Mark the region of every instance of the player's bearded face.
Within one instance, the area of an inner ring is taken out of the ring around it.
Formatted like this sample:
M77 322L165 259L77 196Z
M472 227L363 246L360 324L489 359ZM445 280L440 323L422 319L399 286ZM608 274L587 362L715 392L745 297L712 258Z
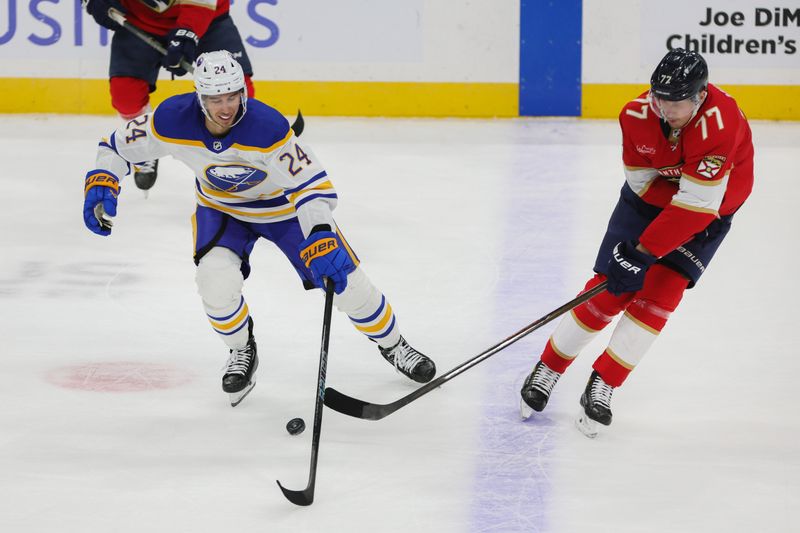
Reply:
M232 126L236 120L241 102L241 91L234 92L221 95L204 96L203 100L208 114L214 122L221 126Z
M665 100L650 94L651 106L658 116L663 119L673 128L682 128L693 118L704 98L704 94L702 92L701 95L686 99L677 101Z

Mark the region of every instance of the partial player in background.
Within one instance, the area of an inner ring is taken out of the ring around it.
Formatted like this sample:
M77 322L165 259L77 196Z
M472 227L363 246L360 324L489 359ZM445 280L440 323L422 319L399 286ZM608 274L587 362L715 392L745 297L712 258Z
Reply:
M750 194L753 184L753 148L749 124L733 98L709 83L706 61L697 53L676 49L667 53L651 76L651 89L624 106L619 117L623 141L623 159L626 180L617 205L612 214L594 266L595 276L587 282L584 291L608 279L608 290L576 308L560 322L521 390L521 410L524 418L545 408L554 385L580 352L619 312L625 312L614 330L607 348L597 359L580 401L583 411L577 426L589 437L597 436L599 424L609 425L612 419L611 400L613 391L621 385L648 350L681 300L685 289L695 286L731 227L732 217Z
M243 67L249 96L254 96L254 88L251 80L253 72L240 35L229 14L230 0L84 0L87 12L101 25L113 31L109 69L111 101L121 118L127 121L150 111L149 93L155 91L159 71L162 66L176 77L188 73L181 66L182 59L191 65L198 54L213 50L229 50ZM122 12L130 24L150 34L164 46L167 52L164 56L110 18L108 12L112 8ZM134 178L137 187L146 191L154 185L157 177L158 159L136 162Z
M100 235L111 234L110 216L115 216L120 182L135 161L172 155L195 171L196 213L194 217L196 281L210 325L229 348L230 356L222 382L223 390L231 395L231 402L235 407L254 386L258 361L253 319L241 290L252 269L248 258L258 238L270 240L285 254L307 289L321 286L324 277L334 281L336 307L347 314L355 328L377 344L381 355L400 372L414 381L425 383L433 378L437 368L432 360L409 345L401 335L392 307L359 266L359 262L331 215L339 197L318 159L308 146L300 144L286 119L276 110L259 101L247 98L245 75L239 63L226 50L201 54L195 65L195 93L174 96L164 101L153 113L137 117L99 144L96 168L86 173L84 215L87 228Z

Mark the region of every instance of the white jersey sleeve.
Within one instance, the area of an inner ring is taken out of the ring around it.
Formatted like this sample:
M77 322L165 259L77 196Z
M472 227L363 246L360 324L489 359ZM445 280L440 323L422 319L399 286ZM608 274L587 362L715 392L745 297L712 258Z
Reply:
M113 132L110 137L102 139L98 147L96 162L96 168L103 169L111 172L121 180L130 170L132 164L160 158L169 154L168 146L153 134L152 127L151 114L145 114L131 120L121 127Z
M275 183L284 189L284 193L294 207L304 235L308 236L315 225L326 224L335 229L332 212L336 206L338 197L334 188L319 160L310 148L299 142L293 135L271 158L268 168L269 173Z

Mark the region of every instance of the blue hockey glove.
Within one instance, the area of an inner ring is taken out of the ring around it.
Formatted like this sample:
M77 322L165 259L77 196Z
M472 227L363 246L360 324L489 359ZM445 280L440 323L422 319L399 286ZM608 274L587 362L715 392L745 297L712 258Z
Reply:
M176 76L184 76L187 72L181 65L182 59L191 64L195 61L198 42L198 37L193 31L185 28L175 28L167 35L168 45L166 55L162 58L162 63L165 68Z
M121 29L120 25L108 16L108 12L111 7L124 14L126 13L119 2L116 0L84 0L84 4L87 12L93 17L98 24L114 31Z
M656 257L636 249L637 243L633 241L619 242L614 248L613 255L608 264L608 283L607 290L616 296L626 292L634 292L640 290L643 286L646 271L657 259Z
M334 293L341 294L347 286L347 275L355 270L356 266L337 235L328 229L314 231L300 245L300 258L312 272L315 284L319 287L323 286L323 276L331 279L334 283ZM327 225L322 227L327 229Z
M97 169L87 173L84 192L85 196L83 211L84 220L88 229L97 234L104 236L110 235L113 223L109 218L117 215L117 198L120 190L118 178L108 171Z

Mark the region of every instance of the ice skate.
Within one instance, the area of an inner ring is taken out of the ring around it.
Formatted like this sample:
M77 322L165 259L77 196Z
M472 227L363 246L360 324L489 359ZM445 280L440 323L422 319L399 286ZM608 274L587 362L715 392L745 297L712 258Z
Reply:
M141 190L145 191L145 197L147 197L149 188L152 188L157 178L158 160L151 160L135 165L134 180L137 187Z
M384 348L379 346L380 352L385 359L391 364L395 366L396 370L412 380L421 383L426 383L432 380L436 372L436 368L435 364L432 360L409 345L401 335L399 342L394 346L390 348Z
M253 336L251 335L248 340L246 346L240 349L234 349L230 350L230 356L225 368L225 373L222 379L222 385L223 391L228 393L230 397L231 406L235 407L245 398L254 387L256 383L256 378L255 373L258 366L257 347Z
M609 385L602 379L597 371L593 371L588 382L580 401L583 411L576 420L576 425L583 434L590 438L595 438L599 433L601 424L607 426L611 424L612 418L612 414L610 404L614 388Z
M525 381L520 392L521 396L520 403L520 414L522 419L525 420L532 416L534 411L541 412L546 406L553 388L562 374L551 369L540 360Z

